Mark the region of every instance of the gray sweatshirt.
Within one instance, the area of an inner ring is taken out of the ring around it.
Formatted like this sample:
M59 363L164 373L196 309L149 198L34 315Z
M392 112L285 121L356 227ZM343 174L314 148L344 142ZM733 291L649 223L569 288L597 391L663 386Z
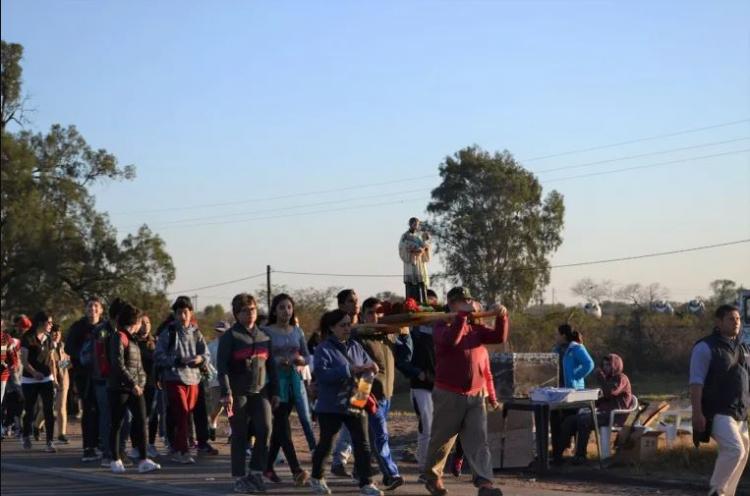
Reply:
M176 382L188 385L199 384L201 378L200 367L190 367L183 364L183 360L199 356L203 356L205 363L210 359L209 352L203 337L197 327L190 325L184 329L180 323L171 323L159 336L154 355L154 359L157 365L161 370L161 380L167 382Z

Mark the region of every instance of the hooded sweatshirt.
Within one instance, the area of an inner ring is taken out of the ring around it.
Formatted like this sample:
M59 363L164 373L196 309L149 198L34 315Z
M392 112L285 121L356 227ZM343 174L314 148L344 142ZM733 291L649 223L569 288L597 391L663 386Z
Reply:
M166 382L174 382L189 385L198 385L201 380L200 367L193 367L183 364L183 359L201 356L206 360L210 359L205 341L200 331L192 323L186 328L177 322L173 322L159 335L154 355L154 359L161 372L161 379Z
M626 409L631 407L632 401L632 396L631 385L629 379L623 372L623 359L618 355L613 353L606 356L600 364L600 368L596 371L596 378L603 394L603 396L596 402L597 410L602 411L610 411L616 409ZM603 370L603 362L606 358L610 361L612 372L606 376Z

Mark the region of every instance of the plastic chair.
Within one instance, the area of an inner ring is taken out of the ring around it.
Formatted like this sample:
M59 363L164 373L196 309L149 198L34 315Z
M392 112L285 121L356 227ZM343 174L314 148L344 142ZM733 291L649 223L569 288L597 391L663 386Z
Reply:
M605 426L600 426L599 430L600 432L601 454L602 460L611 457L611 450L610 445L612 432L618 432L621 428L614 425L615 416L621 414L629 414L637 410L639 406L638 398L634 395L632 395L632 404L630 408L626 409L616 409L611 411L610 414L609 425Z

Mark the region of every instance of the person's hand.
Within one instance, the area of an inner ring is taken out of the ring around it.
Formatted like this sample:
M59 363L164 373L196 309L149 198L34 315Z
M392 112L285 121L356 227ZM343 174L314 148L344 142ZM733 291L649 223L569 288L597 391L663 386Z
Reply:
M496 400L489 400L489 405L491 409L491 410L495 411L499 410L501 406L499 402Z
M700 412L693 412L692 419L692 424L694 432L705 432L706 428L706 419L704 415Z
M157 380L155 383L155 385L156 389L161 390L162 390L162 384L160 380Z
M411 332L410 331L409 327L401 327L399 330L399 334L402 335L407 335Z
M137 397L139 397L143 395L143 390L140 386L136 385L135 385L132 390L133 394Z
M271 400L271 404L272 410L276 410L279 406L280 402L280 397L278 396L272 396Z
M424 371L420 371L418 375L418 379L423 382L427 380L427 377L425 372Z
M502 317L507 316L508 312L506 307L500 304L496 304L492 307L494 312L496 312L498 316Z
M224 396L220 399L220 403L225 406L225 407L228 412L233 410L233 398L231 394L230 395Z

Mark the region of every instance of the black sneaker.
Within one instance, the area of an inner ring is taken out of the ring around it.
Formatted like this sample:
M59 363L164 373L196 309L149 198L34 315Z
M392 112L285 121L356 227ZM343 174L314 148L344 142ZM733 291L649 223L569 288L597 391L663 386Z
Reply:
M207 455L218 455L219 451L213 447L210 443L206 442L207 443L200 443L197 448L197 452L200 454Z
M393 477L387 477L383 479L382 484L382 489L388 491L394 490L404 484L404 478L400 476Z
M484 486L479 488L477 495L480 496L503 496L502 490L498 488L490 486Z
M331 466L331 473L339 477L350 478L352 477L346 470L344 466L340 464L336 464Z
M102 456L97 453L95 449L90 448L84 449L84 452L81 461L85 463L87 462L91 462L99 460L99 458Z
M68 438L64 435L60 434L62 435L59 435L57 441L61 444L69 444L69 442Z
M33 437L35 441L39 441L40 439L40 429L36 427L34 427L33 430Z
M257 487L246 477L242 477L235 480L233 489L235 493L249 494L253 493L258 492Z
M212 441L216 441L216 428L212 427L209 427L208 431L209 435L209 440Z
M266 493L267 489L261 475L252 473L247 476L248 481L252 483L256 487L257 491L256 492L262 493Z

